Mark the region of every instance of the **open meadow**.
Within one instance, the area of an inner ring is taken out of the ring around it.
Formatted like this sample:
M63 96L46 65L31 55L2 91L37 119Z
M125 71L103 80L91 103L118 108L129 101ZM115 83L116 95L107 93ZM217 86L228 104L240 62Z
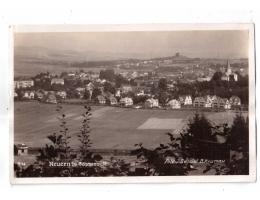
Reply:
M90 135L93 149L133 149L137 143L143 143L144 146L151 148L168 141L168 137L165 133L170 132L176 134L186 125L189 119L193 116L195 111L189 110L148 110L124 108L103 106L92 106L92 115L90 124L91 130ZM54 132L59 133L59 122L57 118L60 114L56 110L57 105L51 104L44 104L37 102L14 102L14 138L15 144L24 143L30 147L41 147L50 142L46 137ZM81 115L84 111L83 105L72 105L64 104L63 106L62 112L66 114L67 123L70 135L72 136L69 144L73 147L77 147L79 143L77 135L80 129L82 119ZM217 113L209 112L204 114L213 122L218 123L227 122L231 125L234 114L236 113L226 112L221 112Z

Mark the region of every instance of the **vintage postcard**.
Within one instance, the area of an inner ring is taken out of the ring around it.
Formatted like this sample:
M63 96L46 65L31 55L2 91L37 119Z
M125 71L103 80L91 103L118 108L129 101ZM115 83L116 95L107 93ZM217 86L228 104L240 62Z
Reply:
M129 183L184 182L252 182L256 180L255 76L254 39L254 24L144 24L140 25L25 25L13 26L11 32L11 48L10 65L12 90L10 96L10 145L11 153L10 170L11 182L16 184L25 183Z

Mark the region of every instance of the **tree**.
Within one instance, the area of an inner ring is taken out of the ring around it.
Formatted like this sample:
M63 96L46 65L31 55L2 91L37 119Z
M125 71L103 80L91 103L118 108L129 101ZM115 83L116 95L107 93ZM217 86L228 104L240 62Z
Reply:
M101 70L100 73L99 77L100 79L104 79L112 82L113 80L114 82L115 77L115 73L113 69L108 69L104 70Z
M211 81L213 81L217 82L221 81L222 76L222 72L218 71L217 72L216 71L212 77Z
M84 106L85 111L86 112L82 114L83 119L82 124L82 128L81 126L80 133L78 135L79 140L81 144L80 147L80 151L82 160L86 160L87 156L89 152L89 147L91 147L91 143L89 138L90 128L89 123L91 115L90 110L91 112L91 108L88 106Z
M139 103L144 104L145 102L148 98L147 96L134 96L133 101L134 104L141 104Z
M158 83L158 89L161 91L166 91L167 89L167 80L165 78L161 78Z
M233 150L245 152L248 152L249 146L249 126L248 117L246 120L242 115L242 113L240 113L236 115L233 122L230 133L230 139L231 149Z
M181 161L185 159L186 157L181 148L180 142L180 138L176 138L173 134L167 133L170 139L170 142L166 144L161 144L154 149L148 149L143 147L142 143L134 145L138 148L134 150L131 153L136 156L140 167L136 169L131 175L154 176L176 176L187 175L190 171L194 170L190 163L182 163Z
M102 93L100 89L98 88L94 88L92 93L92 97L90 98L94 99L99 95L103 94Z
M168 98L168 94L166 92L162 91L160 93L159 91L158 97L159 103L163 105L164 107L166 105Z
M115 94L116 90L112 85L111 83L107 82L105 82L104 87L104 92L109 92L113 94Z
M90 94L89 90L86 90L85 88L84 95L84 99L85 99L89 100L90 98Z
M128 80L121 75L120 74L116 74L115 77L115 87L117 88L121 87L122 84L127 84L128 82Z
M191 119L187 125L187 128L182 131L181 134L181 145L182 149L186 154L188 157L203 158L207 158L211 157L210 152L208 152L208 145L211 144L217 144L216 138L216 134L218 134L221 132L217 130L221 128L220 126L213 127L211 123L208 120L203 114L201 115L197 113L196 113L192 119ZM226 155L224 151L222 155ZM218 129L214 131L213 132L214 129Z

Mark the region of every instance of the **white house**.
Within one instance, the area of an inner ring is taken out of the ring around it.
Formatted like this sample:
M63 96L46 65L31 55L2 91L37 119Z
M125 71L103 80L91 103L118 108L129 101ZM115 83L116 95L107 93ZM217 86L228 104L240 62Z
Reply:
M181 104L180 101L176 100L177 99L173 99L171 100L166 104L169 106L171 107L169 108L176 109L180 109L181 108Z
M56 96L61 98L62 99L66 99L67 95L66 91L58 91L56 94Z
M36 94L32 91L25 91L23 95L23 98L28 99L34 99L35 95Z
M145 102L145 107L151 108L158 107L159 107L159 103L158 99L150 98L151 99L147 99Z
M212 106L213 101L217 99L217 96L215 95L208 95L204 98L206 99L205 106L207 108L211 108Z
M100 104L106 104L106 100L104 96L102 95L98 95L97 98L97 102Z
M140 90L140 91L136 93L136 96L145 96L144 90Z
M228 110L231 109L231 105L229 100L226 98L223 99L223 100L225 104L224 107L224 108Z
M18 144L16 145L17 149L17 155L20 156L27 155L28 153L28 146L24 144Z
M132 106L133 105L133 101L132 98L126 97L125 98L121 98L120 100L120 104L124 106Z
M233 106L240 106L241 104L241 99L237 96L232 96L230 99L230 104Z
M120 97L121 95L121 90L119 89L117 89L115 95L116 97Z
M18 88L16 89L21 88L26 88L34 86L34 81L32 80L16 80L18 81L14 81L14 84L15 88Z
M188 94L185 98L184 103L184 105L192 105L192 97L189 95Z
M112 95L110 95L108 99L108 100L111 106L112 105L117 105L117 99Z
M42 100L44 97L44 92L42 91L37 91L35 94L35 98L39 100Z
M183 96L179 96L179 100L182 106L183 105L192 105L192 97L189 95L181 95Z
M45 100L46 103L56 104L57 102L57 100L55 94L53 92L49 92L46 97Z
M134 91L133 90L133 89L131 85L122 85L121 88L120 88L122 93L126 93Z
M51 81L51 85L56 84L64 85L64 79L58 78L53 78Z

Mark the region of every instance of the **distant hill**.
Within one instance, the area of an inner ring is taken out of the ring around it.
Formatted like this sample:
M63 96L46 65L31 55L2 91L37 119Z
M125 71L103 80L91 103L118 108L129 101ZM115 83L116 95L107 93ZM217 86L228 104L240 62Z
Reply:
M179 52L172 56L159 57L151 58L146 58L142 55L133 53L129 55L125 53L119 52L113 52L115 53L107 52L81 51L81 50L76 51L74 50L59 50L47 48L37 47L33 47L17 46L14 50L14 71L16 76L22 75L30 75L46 71L59 72L65 70L75 70L75 68L94 68L98 66L115 66L116 64L129 62L133 63L137 63L143 61L149 60L161 62L168 60L175 64L202 63L217 63L222 64L226 63L226 59L204 58L192 58L182 55ZM231 63L238 62L242 62L246 63L249 61L246 59L237 59L231 61Z

